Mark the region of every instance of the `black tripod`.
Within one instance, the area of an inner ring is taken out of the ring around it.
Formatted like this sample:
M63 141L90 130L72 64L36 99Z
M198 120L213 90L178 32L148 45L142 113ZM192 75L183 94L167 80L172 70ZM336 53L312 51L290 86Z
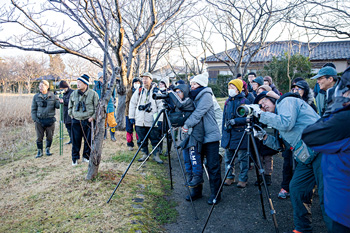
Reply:
M173 189L172 175L172 171L170 155L170 137L172 138L173 144L175 148L177 156L183 177L185 184L186 182L186 178L183 166L182 165L181 157L176 144L175 137L173 129L172 131L171 123L168 116L168 110L166 109L162 109L153 123L142 142L134 156L126 169L110 197L107 202L108 203L109 203L116 191L120 185L126 174L130 168L132 164L136 158L143 145L146 141L148 138L150 133L155 127L155 125L158 121L161 116L163 116L163 128L169 130L164 130L164 134L165 134L160 141L153 150L154 151L160 144L166 137L167 141L167 148L168 154L169 168L169 172L171 184L171 189ZM188 194L190 198L191 204L194 214L196 220L198 220L198 218L191 196L190 191L188 186L186 184Z
M206 220L205 224L202 230L202 233L204 232L210 217L212 213L215 206L216 201L223 187L225 181L229 173L236 156L241 145L243 141L246 136L248 137L247 149L247 153L250 157L254 163L258 182L258 186L263 215L263 218L266 219L265 209L264 207L262 191L261 184L260 175L262 178L263 184L267 200L269 204L270 209L270 213L272 216L273 221L276 233L279 233L276 217L276 212L274 209L272 201L269 192L266 182L264 174L265 172L262 166L262 162L261 162L255 139L252 133L253 129L252 116L247 116L247 127L242 137L241 138L237 148L227 168L227 171L214 200L208 216ZM251 155L250 150L250 143L252 143L253 149L255 154L255 158Z

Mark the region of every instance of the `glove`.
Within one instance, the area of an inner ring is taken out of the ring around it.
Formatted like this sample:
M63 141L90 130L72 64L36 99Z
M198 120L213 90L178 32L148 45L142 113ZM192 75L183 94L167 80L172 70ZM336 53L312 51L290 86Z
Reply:
M248 105L253 109L253 115L258 118L260 117L260 115L263 111L261 110L260 105L256 104L250 104L252 105Z
M182 132L184 133L188 133L188 129L187 126L184 125L182 128Z
M264 139L265 135L267 134L266 131L259 126L255 125L256 128L253 128L253 133L254 137L258 138L260 141ZM257 128L259 129L256 129Z
M157 124L158 127L161 128L162 128L162 122L158 121Z
M235 121L236 120L232 119L231 120L230 119L228 123L233 126L234 124L235 126Z
M135 124L135 119L129 119L129 120L131 124Z

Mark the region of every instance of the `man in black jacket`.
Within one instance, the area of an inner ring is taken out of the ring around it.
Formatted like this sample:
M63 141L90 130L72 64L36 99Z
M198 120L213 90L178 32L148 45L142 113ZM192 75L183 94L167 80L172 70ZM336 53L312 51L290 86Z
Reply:
M61 99L60 97L60 103L63 103L64 105L63 111L64 111L63 117L63 121L67 129L67 131L69 135L69 142L65 144L71 144L72 142L71 125L72 121L70 116L68 114L68 108L69 100L70 96L73 91L74 90L70 89L69 85L66 81L62 80L59 85L60 90L63 91L63 95Z

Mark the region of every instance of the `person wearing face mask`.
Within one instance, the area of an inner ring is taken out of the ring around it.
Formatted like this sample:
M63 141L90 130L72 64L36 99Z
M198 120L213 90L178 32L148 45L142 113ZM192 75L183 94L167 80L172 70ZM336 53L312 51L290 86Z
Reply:
M129 115L129 110L130 100L132 96L135 91L141 91L141 89L140 89L142 85L141 79L137 78L134 78L132 82L132 84L131 88L127 91L126 102L125 116L126 122L126 134L127 144L129 151L133 151L134 147L133 137L134 125L134 124L130 122ZM136 133L136 137L138 141L138 136Z
M70 116L68 114L68 107L70 95L71 95L73 91L69 86L69 85L66 81L62 80L59 85L60 89L60 90L64 92L62 98L59 99L60 103L63 103L63 113L64 117L63 121L65 125L70 139L68 143L65 144L71 144L72 142L72 134L71 130L72 124L72 120Z
M159 89L163 95L164 94L165 94L169 88L169 82L170 84L169 77L166 77L162 79L159 83Z
M245 98L242 92L243 84L242 80L238 79L233 79L228 84L228 94L229 96L225 103L224 108L223 115L222 130L221 147L225 148L225 172L227 172L227 168L238 146L239 142L242 137L246 127L246 117L239 117L236 112L238 107L243 104L250 104L251 102ZM240 169L239 180L236 186L240 188L245 188L247 184L249 166L248 162L247 145L247 136L242 143L237 155L240 163ZM233 168L230 170L226 180L225 179L224 185L229 186L234 183L235 176L233 173Z

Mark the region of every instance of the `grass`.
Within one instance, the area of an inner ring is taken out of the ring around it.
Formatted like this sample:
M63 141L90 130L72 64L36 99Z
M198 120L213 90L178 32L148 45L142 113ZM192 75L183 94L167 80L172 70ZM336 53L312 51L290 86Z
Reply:
M3 141L11 140L12 147L8 146L2 147L0 169L0 222L0 232L133 232L137 230L144 232L163 232L162 224L175 221L178 212L173 208L177 205L168 199L170 192L170 182L167 176L167 165L157 165L152 159L146 163L139 172L135 170L140 163L136 162L131 167L110 203L105 204L135 153L127 150L125 132L117 132L118 142L112 142L108 139L104 141L101 164L99 170L99 174L94 181L86 181L85 177L87 173L87 164L81 163L75 167L71 167L71 146L64 146L63 155L59 157L58 134L57 129L52 148L53 156L34 159L36 153L34 124L29 121L21 126L7 126L1 129ZM135 198L144 198L142 203L134 202ZM135 209L132 205L141 205L143 209Z

